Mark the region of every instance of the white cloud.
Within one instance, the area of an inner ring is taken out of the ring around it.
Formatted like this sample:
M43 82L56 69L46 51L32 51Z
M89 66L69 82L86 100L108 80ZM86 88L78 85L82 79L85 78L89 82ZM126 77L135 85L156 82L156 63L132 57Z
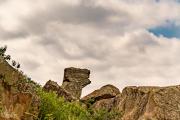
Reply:
M61 84L63 77L63 69L70 66L87 68L91 70L91 76L92 84L84 89L83 95L106 84L113 84L122 89L124 87L128 85L167 85L178 84L180 65L179 61L180 41L178 38L169 39L164 37L158 37L148 32L146 29L152 27L166 23L167 20L178 22L180 18L178 14L180 9L180 5L172 1L165 0L167 1L156 2L152 0L111 0L107 1L99 0L78 0L72 1L66 0L57 0L53 2L48 0L37 0L39 1L22 0L18 3L14 0L10 0L0 5L0 45L7 44L8 46L8 53L12 55L12 57L21 63L22 68L30 77L43 84L49 79L52 79Z

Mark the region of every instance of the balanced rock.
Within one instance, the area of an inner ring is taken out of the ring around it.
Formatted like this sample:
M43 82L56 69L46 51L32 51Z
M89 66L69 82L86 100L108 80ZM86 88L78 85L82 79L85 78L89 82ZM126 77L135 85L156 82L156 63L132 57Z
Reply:
M78 99L80 98L82 92L82 88L83 88L92 82L89 79L90 71L87 69L82 69L70 67L71 68L66 68L64 71L64 77L62 85L62 89L63 88L67 91L73 96Z
M64 97L64 99L68 101L72 101L76 99L72 96L72 95L57 84L58 83L50 80L45 84L45 87L44 85L43 89L48 92L53 91L55 91L59 98L60 97Z

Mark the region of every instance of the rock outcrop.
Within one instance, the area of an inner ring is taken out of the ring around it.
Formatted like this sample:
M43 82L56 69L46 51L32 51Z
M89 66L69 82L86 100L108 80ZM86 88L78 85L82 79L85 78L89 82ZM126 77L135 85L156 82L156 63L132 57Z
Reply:
M33 120L37 119L39 112L39 99L35 93L33 88L34 84L27 84L26 78L19 72L8 64L4 59L0 57L0 101L0 120Z
M72 95L57 84L58 83L50 80L45 84L45 87L44 85L43 89L48 92L53 91L55 91L57 93L58 97L64 97L64 99L68 101L72 101L76 100Z
M92 105L91 107L95 110L99 110L104 109L108 111L109 111L115 108L115 98L108 98L106 99L102 99L97 101L93 104Z
M112 85L106 85L100 88L101 89L96 90L93 92L82 98L81 100L84 101L91 99L94 99L96 101L103 99L113 98L114 97L119 94L120 94L120 93L119 89Z
M85 103L85 105L86 103L88 107L91 107L95 109L105 109L109 110L114 107L115 101L115 97L120 94L120 93L119 89L112 85L107 85L100 88L101 89L96 90L88 95L82 98L81 101Z
M58 91L59 87L61 87L57 84L58 83L51 80L50 80L48 81L47 81L43 88L44 90L48 92L53 91Z
M79 99L81 95L82 91L82 87L83 88L92 82L89 79L90 71L87 69L82 69L70 67L71 68L66 68L64 71L64 77L62 85L62 89L63 88L70 93L71 93L71 95L75 97L77 99Z
M115 87L111 85L107 85L97 90L82 98L81 101L85 103L87 106L92 108L96 110L99 109L105 109L109 111L116 109L122 116L117 119L121 120L180 120L180 86L159 87L147 87L149 86L143 87L137 87L133 86L131 87L127 87L123 89L122 93L120 93L118 89Z
M116 105L119 111L123 113L123 117L120 119L125 120L180 120L180 86L171 86L169 87L126 87L122 92L122 94L116 97Z

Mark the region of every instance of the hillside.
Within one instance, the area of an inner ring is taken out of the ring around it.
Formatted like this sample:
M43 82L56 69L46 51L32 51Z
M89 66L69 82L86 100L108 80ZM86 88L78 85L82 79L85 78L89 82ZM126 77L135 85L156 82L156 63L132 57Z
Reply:
M17 68L11 66L1 55L0 60L0 120L180 120L180 86L158 87L153 87L144 86L140 87L132 86L124 88L121 93L119 89L112 85L106 85L84 97L80 99L82 89L92 82L89 80L90 70L71 67L64 70L64 75L63 84L60 86L55 82L51 80L47 81L44 87L40 86L25 75Z

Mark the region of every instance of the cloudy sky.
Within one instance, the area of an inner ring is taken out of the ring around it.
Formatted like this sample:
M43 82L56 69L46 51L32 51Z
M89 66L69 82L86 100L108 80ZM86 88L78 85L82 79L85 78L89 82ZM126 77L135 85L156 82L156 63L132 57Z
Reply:
M52 0L0 0L0 46L7 45L8 49L7 53L11 55L15 60L21 62L21 68L26 74L39 83L44 84L47 80L51 79L61 84L63 77L63 69L71 66L91 69L91 74L90 78L93 83L83 90L83 95L88 93L106 84L112 84L121 89L126 86L133 85L145 85L162 86L180 84L180 0Z

